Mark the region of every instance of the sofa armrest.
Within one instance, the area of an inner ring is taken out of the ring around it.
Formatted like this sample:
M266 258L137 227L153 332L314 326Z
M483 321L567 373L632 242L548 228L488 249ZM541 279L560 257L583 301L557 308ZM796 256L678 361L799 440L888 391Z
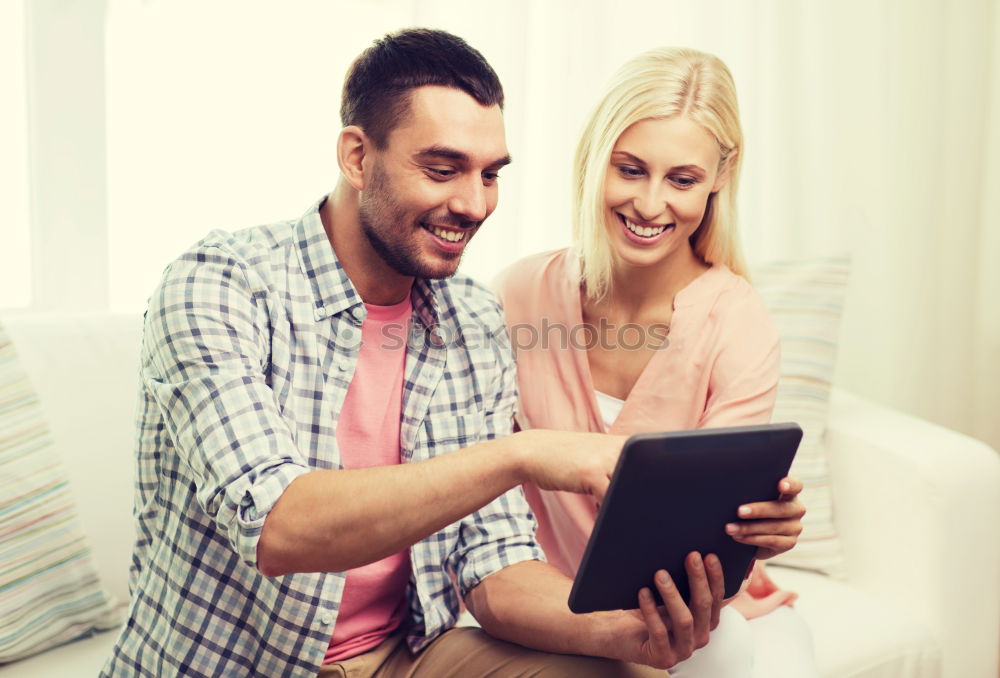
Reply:
M827 436L837 529L842 539L850 583L896 604L926 624L941 641L944 677L997 677L1000 628L1000 455L987 445L958 433L835 389L832 397Z

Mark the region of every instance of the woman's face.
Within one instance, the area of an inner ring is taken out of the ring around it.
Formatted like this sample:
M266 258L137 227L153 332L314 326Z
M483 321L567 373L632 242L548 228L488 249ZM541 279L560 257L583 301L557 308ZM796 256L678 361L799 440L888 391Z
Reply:
M680 116L667 119L646 119L633 124L620 136L613 149L605 183L606 226L617 261L635 266L645 266L681 260L690 256L689 239L701 223L710 194L724 186L727 173L719 173L720 149L714 137L700 125L685 117Z

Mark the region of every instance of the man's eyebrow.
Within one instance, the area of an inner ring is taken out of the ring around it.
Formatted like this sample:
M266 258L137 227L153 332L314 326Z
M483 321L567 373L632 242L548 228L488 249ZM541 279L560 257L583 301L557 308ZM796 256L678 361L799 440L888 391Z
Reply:
M468 154L453 148L442 146L432 146L416 152L416 157L429 160L438 159L456 161L467 165L470 161ZM506 155L491 163L486 167L493 168L498 168L506 165L512 162L510 155Z
M511 163L512 159L509 154L498 159L489 165L487 166L491 169L498 169Z

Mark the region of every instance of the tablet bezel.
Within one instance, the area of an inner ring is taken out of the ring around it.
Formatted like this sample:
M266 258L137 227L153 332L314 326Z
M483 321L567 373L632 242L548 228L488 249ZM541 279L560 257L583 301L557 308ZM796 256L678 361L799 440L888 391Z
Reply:
M632 435L624 445L573 584L569 599L570 610L577 613L638 607L638 590L648 585L661 604L652 579L656 569L667 569L685 600L690 596L683 560L689 552L714 553L722 560L727 598L737 594L757 548L737 542L725 533L724 524L738 520L737 509L741 504L778 499L777 483L787 475L803 432L795 423L761 425ZM683 521L670 521L655 516L684 516ZM657 533L664 535L658 540L649 536Z

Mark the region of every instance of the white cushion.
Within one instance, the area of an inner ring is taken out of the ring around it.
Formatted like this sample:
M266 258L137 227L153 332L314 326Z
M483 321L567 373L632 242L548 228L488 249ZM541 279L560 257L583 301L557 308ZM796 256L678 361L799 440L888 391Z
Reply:
M39 678L43 677L74 678L93 678L98 675L111 652L118 635L118 629L94 634L88 637L11 664L0 666L0 678Z
M822 574L778 566L769 568L768 572L780 587L800 593L795 607L807 622L814 638L817 659L823 678L937 678L940 674L941 650L931 631L896 605Z
M795 548L774 560L782 564L814 570L841 577L845 572L842 550L835 529L829 468L824 438L841 314L848 280L849 260L845 258L826 258L773 263L752 269L752 283L763 299L779 331L781 339L780 377L776 402L772 420L776 422L796 422L802 427L804 435L790 473L803 481L804 488L800 498L807 510L803 523L803 531Z
M52 443L49 427L36 394L17 355L16 347L0 324L0 661L9 661L25 657L94 630L114 628L122 617L100 584L86 537L81 529L67 474Z
M128 570L134 538L133 520L135 412L138 389L138 355L142 320L140 314L54 313L11 313L0 319L17 347L21 362L41 400L42 407L51 425L52 435L70 479L80 518L93 550L93 558L105 588L119 600L128 601Z
M941 669L941 649L929 629L891 603L821 573L771 565L767 571L780 587L800 593L794 607L807 623L814 640L817 662L822 678L939 678ZM458 626L479 626L466 609L459 618Z

